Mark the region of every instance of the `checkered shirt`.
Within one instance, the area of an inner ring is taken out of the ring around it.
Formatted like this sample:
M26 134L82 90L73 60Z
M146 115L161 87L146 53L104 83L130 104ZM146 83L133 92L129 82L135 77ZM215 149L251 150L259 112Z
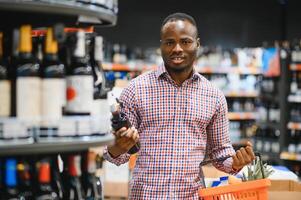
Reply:
M131 122L138 130L141 146L133 173L132 179L130 183L131 187L129 199L137 200L194 199L199 199L197 193L198 189L202 187L202 183L198 177L199 165L207 155L212 159L235 154L229 138L229 122L227 116L227 105L226 100L222 92L216 88L206 79L194 70L193 75L180 86L173 81L165 69L164 65L160 65L157 70L141 75L131 81L128 87L123 90L120 99L124 105L124 111ZM129 160L130 154L123 154L116 158L112 158L105 147L104 156L105 159L117 165L125 163ZM217 162L213 163L216 168L229 173L235 173L232 169L232 157L222 162Z

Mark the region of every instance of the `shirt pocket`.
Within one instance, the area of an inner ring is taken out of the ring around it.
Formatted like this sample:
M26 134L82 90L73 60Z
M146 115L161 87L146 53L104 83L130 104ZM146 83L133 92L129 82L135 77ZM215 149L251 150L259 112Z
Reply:
M186 108L183 109L186 111L185 120L190 124L188 125L192 128L196 130L193 131L198 135L199 138L202 134L206 134L206 129L209 124L211 121L213 114L213 109L212 105L208 99L204 98L197 97L193 95L192 96L191 98L187 97L186 100Z

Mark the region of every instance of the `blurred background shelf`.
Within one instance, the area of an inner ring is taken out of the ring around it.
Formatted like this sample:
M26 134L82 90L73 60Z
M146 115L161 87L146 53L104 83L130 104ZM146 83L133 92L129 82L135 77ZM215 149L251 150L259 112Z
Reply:
M289 129L296 130L301 130L301 123L295 122L289 122L287 125L288 130Z
M289 95L288 98L288 102L295 103L301 103L301 95Z
M229 120L255 120L256 118L256 113L254 112L229 112L228 115Z
M29 23L35 26L40 26L44 27L58 22L62 23L63 22L67 25L115 25L117 21L117 13L118 11L117 6L117 1L112 0L107 2L106 4L92 4L84 3L76 1L68 1L64 0L60 1L32 0L0 0L0 6L1 12L0 14L1 28L6 26L10 27L11 26L17 27L15 26L19 24Z
M283 152L280 154L280 158L284 160L300 161L301 163L301 154L292 153L288 152Z
M290 70L293 71L301 71L301 64L291 64L290 66Z
M91 147L103 146L105 145L112 144L114 138L112 134L108 134L103 136L92 136L65 138L57 138L49 139L49 142L41 142L31 143L28 140L28 144L22 143L17 143L13 140L7 141L2 141L0 144L0 156L18 155L22 155L45 154L54 153L73 152L80 151L89 149Z

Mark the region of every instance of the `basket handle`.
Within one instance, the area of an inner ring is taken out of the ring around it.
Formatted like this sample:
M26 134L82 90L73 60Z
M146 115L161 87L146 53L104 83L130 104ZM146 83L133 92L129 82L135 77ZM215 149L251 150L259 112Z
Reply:
M206 188L204 173L203 174L202 166L206 165L213 162L220 162L225 160L233 156L228 155L228 156L212 159L207 160L200 162L199 167L199 177L202 182L204 188ZM255 156L259 158L260 168L262 175L263 178L267 178L266 177L264 173L262 162L261 154L258 152L254 152Z

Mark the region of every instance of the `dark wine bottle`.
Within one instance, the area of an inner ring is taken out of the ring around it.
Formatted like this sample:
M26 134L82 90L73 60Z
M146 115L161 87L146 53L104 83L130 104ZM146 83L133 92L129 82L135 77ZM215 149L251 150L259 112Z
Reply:
M80 155L70 155L68 156L67 157L67 176L65 177L66 185L66 196L63 198L70 200L82 200L84 199L81 182L80 180L81 174L81 159Z
M39 163L38 174L38 182L37 189L36 200L50 200L48 199L54 200L58 200L58 196L57 194L52 187L51 182L51 168L50 163L48 159L44 159Z
M86 152L85 154L84 152L83 167L82 183L86 200L102 200L102 187L100 178L96 176L96 153L92 152Z
M92 67L88 63L86 55L85 42L85 35L84 31L79 31L76 35L76 44L71 61L71 65L67 67L67 102L65 111L67 115L90 115L92 109L93 97L93 80Z
M18 163L17 167L19 187L19 191L20 197L25 200L30 200L34 198L33 193L32 182L32 178L30 169L30 165L26 161L22 161Z
M4 47L4 43L3 34L4 33L0 32L0 106L0 117L8 117L12 114L10 113L11 109L11 87L9 77L8 66L8 62L7 64L6 60L3 55Z
M16 74L16 97L17 117L22 120L26 121L30 126L37 126L39 122L40 118L41 110L41 86L40 69L40 65L37 63L32 54L32 48L31 25L23 25L20 29L19 54L17 59Z
M65 100L66 86L64 76L65 78L65 69L63 64L59 62L58 55L58 43L54 37L52 28L48 28L45 40L45 46L42 67L42 100L41 121L42 135L47 137L56 136L59 121L62 117L63 107Z

